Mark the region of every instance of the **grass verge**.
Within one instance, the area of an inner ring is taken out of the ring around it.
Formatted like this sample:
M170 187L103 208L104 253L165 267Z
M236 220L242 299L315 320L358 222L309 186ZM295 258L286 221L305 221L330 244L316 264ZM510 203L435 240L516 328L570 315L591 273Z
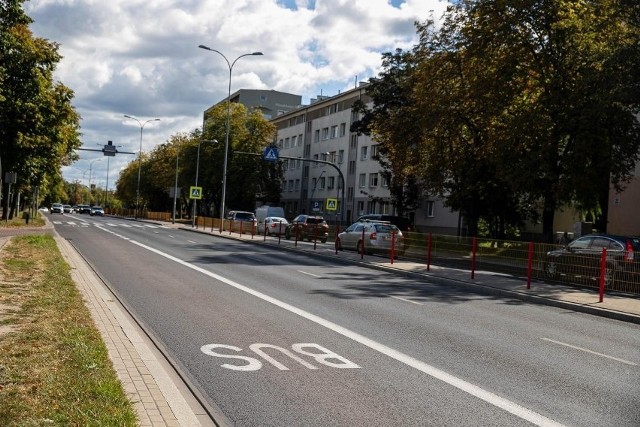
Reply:
M108 357L106 348L70 275L70 268L64 261L52 236L34 235L13 238L0 253L0 426L36 426L47 425L70 426L135 426L137 422L134 407L127 397Z

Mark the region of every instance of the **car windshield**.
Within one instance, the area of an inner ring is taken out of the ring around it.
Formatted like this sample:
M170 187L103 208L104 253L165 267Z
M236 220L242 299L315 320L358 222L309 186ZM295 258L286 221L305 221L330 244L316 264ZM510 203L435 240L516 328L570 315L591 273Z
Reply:
M252 220L254 219L254 215L250 213L236 213L235 215L235 219L238 220Z
M324 222L324 219L322 218L314 217L310 217L307 219L307 223L312 224L320 224Z
M388 224L375 224L375 230L379 233L387 233L391 234L393 232L398 233L399 231L398 227Z

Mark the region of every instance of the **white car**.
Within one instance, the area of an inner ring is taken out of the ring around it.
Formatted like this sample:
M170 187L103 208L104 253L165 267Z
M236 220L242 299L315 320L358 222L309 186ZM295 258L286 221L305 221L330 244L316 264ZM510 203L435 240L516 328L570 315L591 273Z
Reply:
M281 217L266 217L262 222L258 222L257 226L257 230L258 234L263 235L267 234L270 235L280 235L284 234L286 229L289 224L285 218Z

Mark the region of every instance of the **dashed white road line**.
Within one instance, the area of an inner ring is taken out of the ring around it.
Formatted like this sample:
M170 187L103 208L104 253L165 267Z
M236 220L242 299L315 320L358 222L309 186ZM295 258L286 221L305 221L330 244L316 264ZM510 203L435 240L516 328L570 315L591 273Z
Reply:
M400 300L414 304L419 305L424 305L424 304L404 298L392 295L388 295L392 298Z
M618 358L591 350L576 346L566 343L543 337L541 339L549 342L564 346L591 354L620 362L626 364L633 366L637 366L639 364Z
M299 272L306 275L319 278L323 277L324 276L314 274L312 273L307 272L300 270L296 270Z

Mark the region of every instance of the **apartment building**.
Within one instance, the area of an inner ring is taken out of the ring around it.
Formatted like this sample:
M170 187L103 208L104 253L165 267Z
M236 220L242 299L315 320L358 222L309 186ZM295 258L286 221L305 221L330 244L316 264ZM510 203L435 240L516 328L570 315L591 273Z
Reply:
M286 216L290 218L302 213L324 215L329 221L342 219L347 224L356 220L360 215L373 213L396 214L389 190L389 183L378 160L379 156L378 144L369 137L350 132L351 123L358 119L351 110L354 102L360 99L368 103L372 102L366 94L366 83L356 88L331 97L317 97L308 105L273 118L271 122L277 126L277 135L275 143L279 149L280 157L284 163L285 175L282 187L281 205L285 210ZM444 207L441 200L433 197L422 200L419 210L410 213L411 220L419 230L451 234L457 233L459 225L459 215ZM338 211L328 211L326 204L326 199L338 199ZM343 194L341 174L345 181ZM321 162L331 162L333 166Z
M231 94L230 99L231 103L238 103L242 104L248 108L256 108L260 110L265 118L269 120L298 108L301 106L302 96L273 90L247 89L241 89ZM204 116L205 122L212 108L221 103L226 102L226 98L204 111Z

